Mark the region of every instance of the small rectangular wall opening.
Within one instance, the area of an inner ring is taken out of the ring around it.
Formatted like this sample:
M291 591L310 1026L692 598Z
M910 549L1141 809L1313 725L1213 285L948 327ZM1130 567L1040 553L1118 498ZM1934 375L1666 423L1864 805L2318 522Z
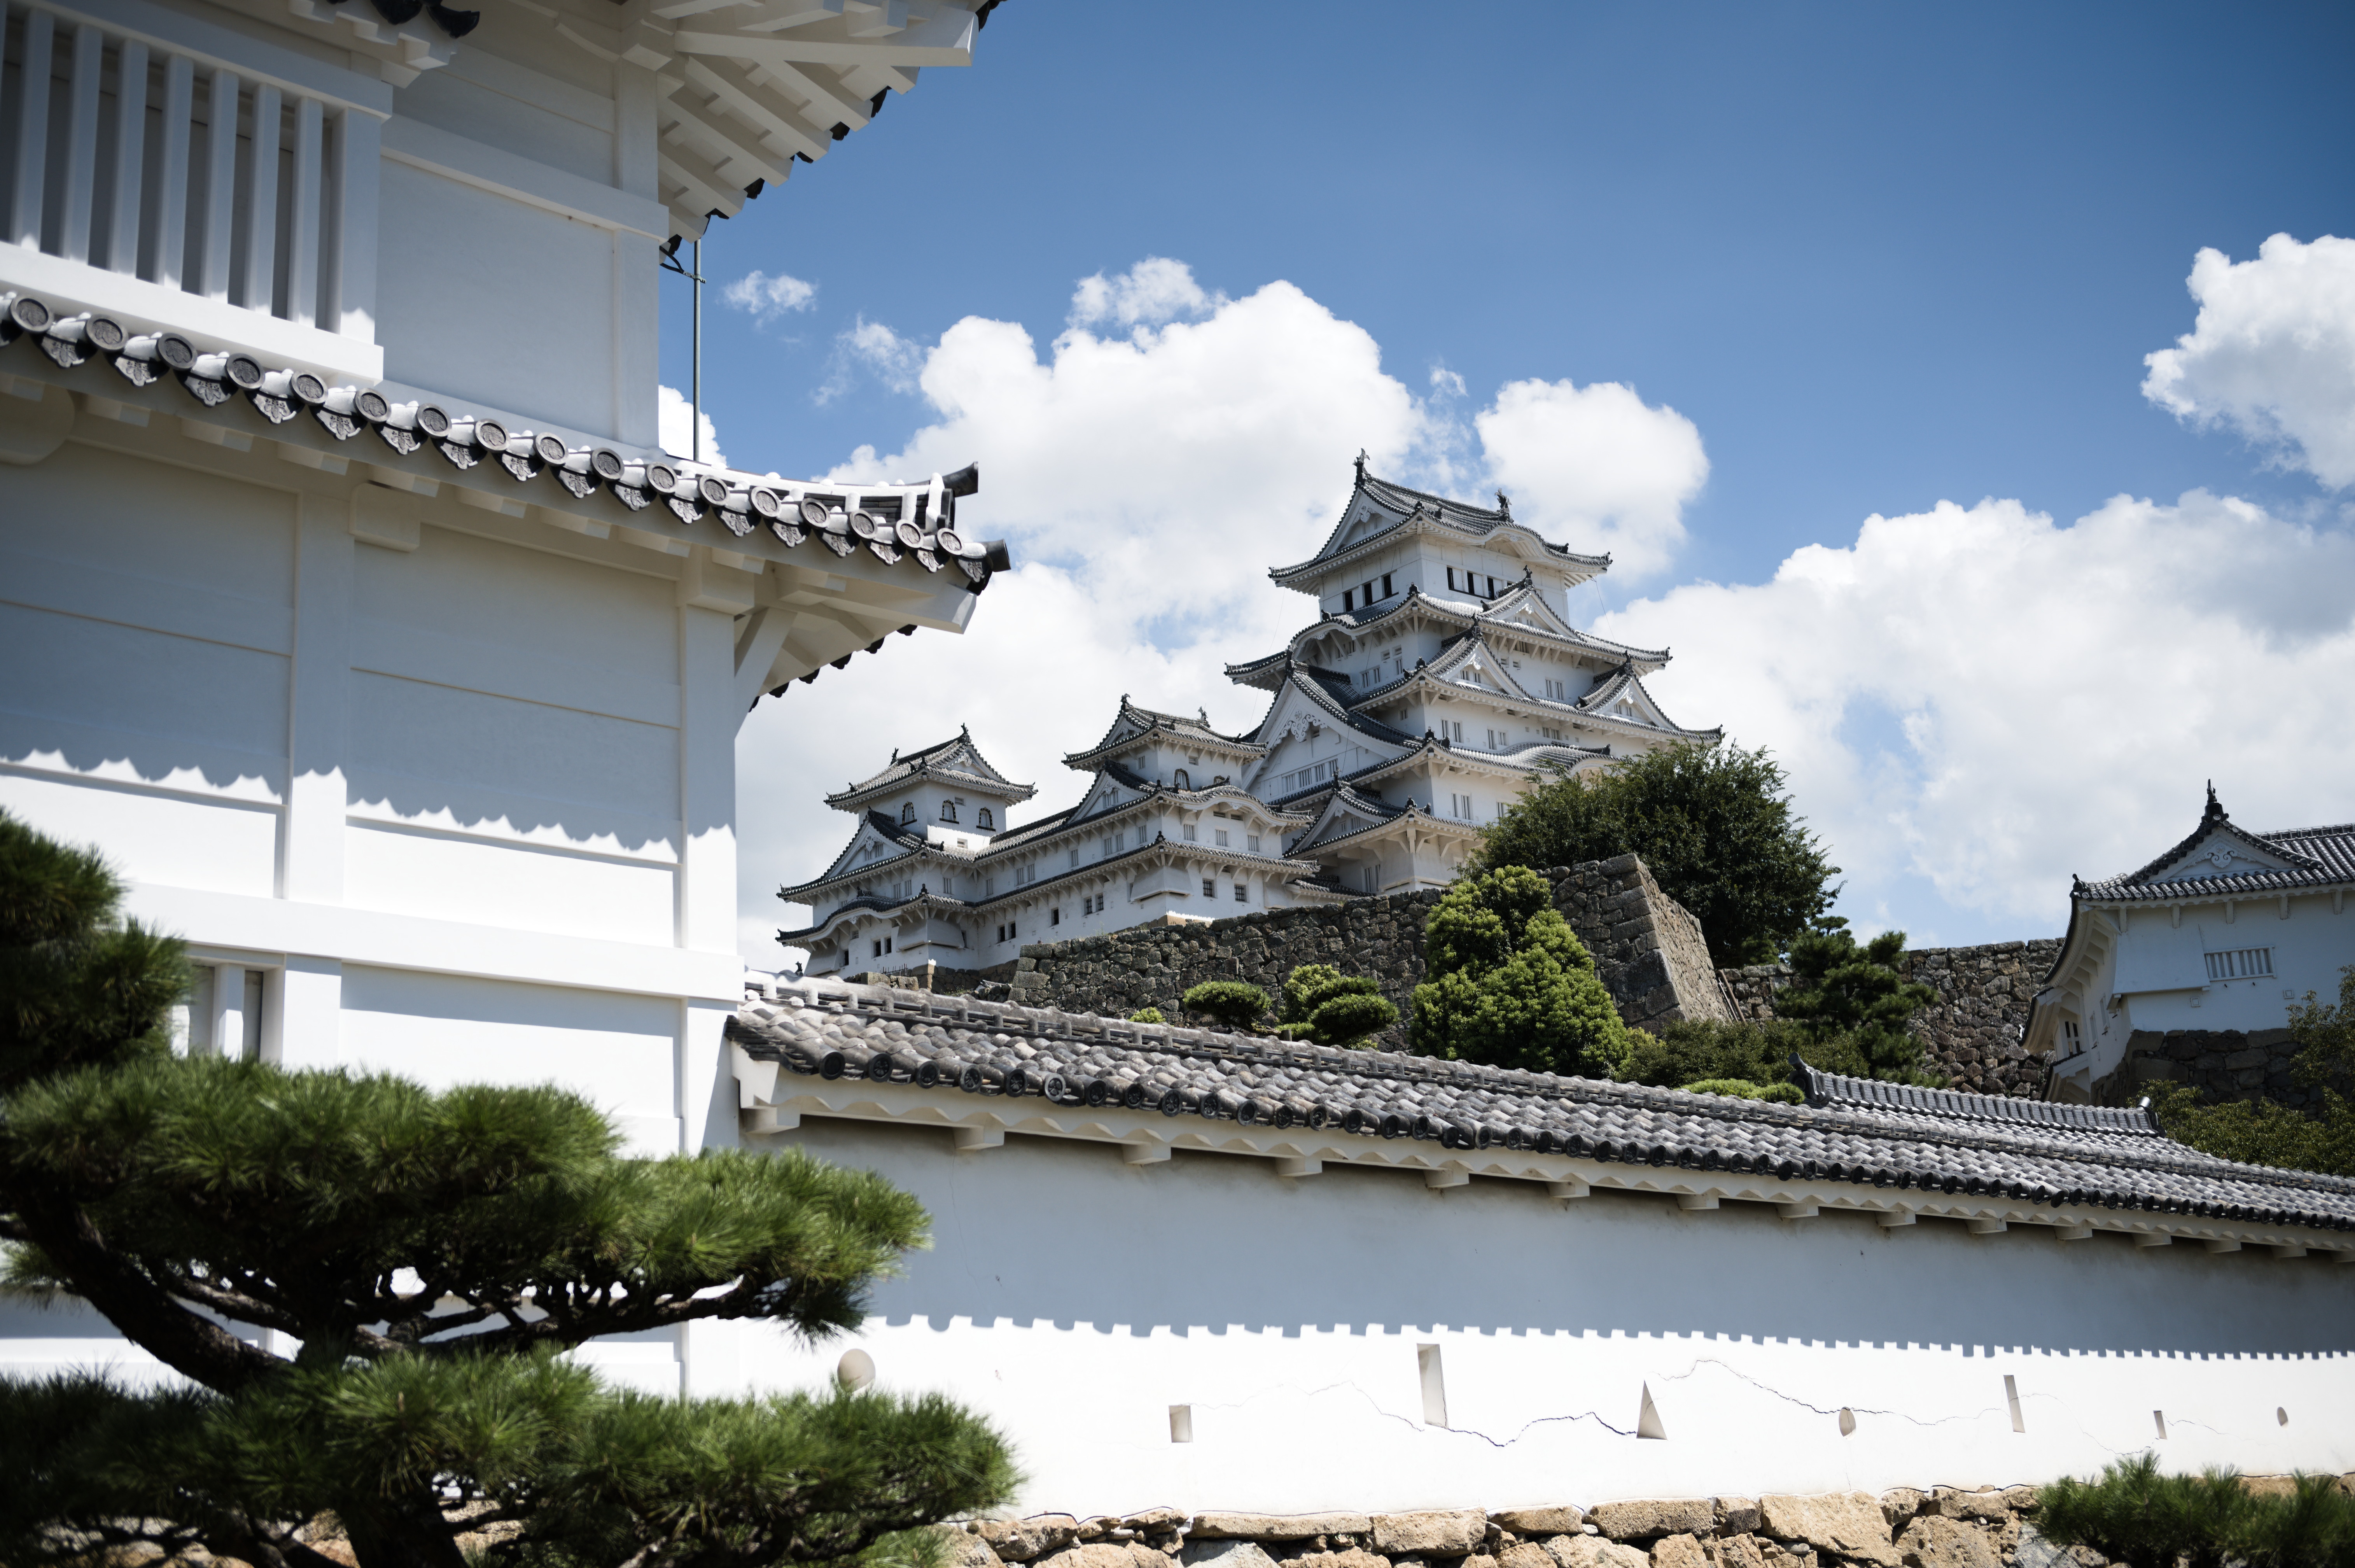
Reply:
M1194 1439L1190 1405L1174 1404L1168 1407L1171 1443L1190 1444Z
M2154 1420L2158 1438L2164 1440L2169 1436L2163 1410L2154 1410Z
M2004 1382L2012 1431L2024 1434L2025 1429L2022 1413L2014 1375L2005 1374Z
M1449 1425L1440 1346L1429 1344L1417 1346L1417 1352L1425 1424L1444 1429Z

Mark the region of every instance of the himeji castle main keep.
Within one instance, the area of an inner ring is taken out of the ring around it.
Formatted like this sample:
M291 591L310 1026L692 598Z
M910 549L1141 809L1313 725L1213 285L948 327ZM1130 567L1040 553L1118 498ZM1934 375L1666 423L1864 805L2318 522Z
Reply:
M1609 569L1609 557L1576 554L1514 519L1503 495L1494 509L1473 507L1374 477L1360 456L1342 517L1312 558L1269 572L1273 582L1315 598L1319 614L1281 651L1228 668L1229 678L1273 696L1254 731L1227 736L1208 722L1124 702L1100 740L1064 761L1092 777L1077 807L1017 827L1009 813L1034 792L992 768L969 734L896 756L890 766L827 799L860 819L850 841L823 874L780 894L815 911L812 924L779 933L820 972L990 967L1016 957L1025 944L1100 933L1169 916L1209 918L1439 886L1451 881L1487 825L1540 775L1598 766L1675 742L1721 738L1673 723L1642 684L1670 656L1598 639L1571 624L1568 592Z

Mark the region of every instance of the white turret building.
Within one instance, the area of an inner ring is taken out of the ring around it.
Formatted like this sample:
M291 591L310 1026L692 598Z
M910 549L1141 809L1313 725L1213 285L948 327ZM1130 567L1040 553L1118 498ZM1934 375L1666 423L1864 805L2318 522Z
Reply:
M179 1019L183 1050L449 1083L565 1081L609 1109L634 1153L687 1152L737 1137L721 1028L742 995L736 929L736 734L755 702L906 632L961 633L1002 554L963 531L971 473L813 485L667 455L657 442L660 253L855 133L926 67L967 64L990 0L745 8L648 0L535 0L468 11L408 0L41 0L6 5L0 37L0 809L59 838L99 846L126 880L131 914L186 941L199 980ZM144 1362L86 1313L0 1311L0 1371ZM646 1385L677 1390L689 1332L627 1349ZM938 243L940 215L903 213L883 227L910 243Z
M1641 677L1666 666L1668 652L1631 648L1579 632L1568 619L1568 590L1608 570L1608 557L1576 555L1513 520L1504 496L1488 511L1374 478L1360 460L1344 514L1315 557L1269 573L1276 583L1315 596L1322 613L1279 654L1227 668L1231 680L1272 693L1268 712L1249 734L1223 735L1209 723L1124 703L1096 745L1064 760L1092 778L1079 806L1015 828L1007 812L1032 794L984 762L968 735L893 759L891 766L826 801L862 818L859 830L824 874L779 895L814 908L812 924L779 933L821 973L986 968L1017 958L1025 944L1099 934L1168 916L1208 918L1445 885L1503 809L1545 773L1598 766L1678 741L1716 741L1722 732L1678 728L1644 688Z
M781 942L808 949L813 972L903 971L930 963L954 969L983 969L1017 957L1025 944L1101 933L1167 916L1200 919L1340 899L1341 894L1314 884L1315 862L1284 854L1283 845L1309 824L1306 815L1268 806L1234 781L1264 749L1192 720L1142 709L1126 700L1098 744L1064 761L1092 777L1079 805L1015 827L1007 814L1036 792L1008 780L983 757L969 734L895 758L888 768L826 798L828 805L861 818L852 839L823 875L779 894L816 912L810 927L779 933Z
M1451 881L1486 826L1544 773L1596 765L1680 741L1717 741L1722 731L1686 731L1669 720L1641 682L1668 663L1668 652L1631 648L1579 632L1569 620L1568 591L1608 570L1609 557L1577 555L1514 520L1503 494L1490 511L1372 477L1360 456L1353 492L1340 519L1315 557L1269 573L1277 584L1315 597L1321 614L1281 652L1227 669L1231 680L1275 694L1253 738L1265 751L1243 779L1256 796L1311 820L1287 850L1319 864L1326 880L1354 892L1382 894Z

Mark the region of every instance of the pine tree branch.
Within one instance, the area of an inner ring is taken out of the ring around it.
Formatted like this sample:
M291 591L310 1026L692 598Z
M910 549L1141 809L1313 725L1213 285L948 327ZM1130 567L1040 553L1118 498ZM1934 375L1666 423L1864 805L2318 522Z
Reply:
M283 1373L287 1362L230 1334L224 1327L184 1306L133 1259L112 1249L85 1211L71 1201L42 1195L19 1195L16 1214L24 1240L40 1247L80 1295L128 1338L195 1382L223 1392L236 1392Z

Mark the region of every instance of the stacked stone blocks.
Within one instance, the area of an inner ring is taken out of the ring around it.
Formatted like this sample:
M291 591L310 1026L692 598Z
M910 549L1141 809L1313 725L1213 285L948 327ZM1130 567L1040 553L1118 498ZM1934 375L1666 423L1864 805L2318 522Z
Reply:
M1614 1501L1585 1509L1569 1504L1487 1511L1469 1509L1379 1514L1336 1512L1300 1516L1207 1511L1192 1516L1167 1508L1128 1516L1041 1515L1019 1520L976 1520L956 1528L953 1568L2103 1568L2103 1559L2082 1549L2063 1552L2036 1536L2034 1487L1966 1491L1943 1488L1808 1496L1723 1497Z
M1255 912L1222 921L1150 924L1092 938L1026 947L1011 982L1010 999L1022 1005L1123 1016L1154 1006L1174 1019L1185 991L1208 980L1244 980L1280 998L1284 979L1295 966L1319 963L1373 978L1401 1014L1401 1025L1375 1041L1386 1049L1408 1048L1412 989L1424 976L1424 929L1442 891L1426 890L1324 907ZM1629 1025L1646 1028L1679 1018L1728 1018L1697 920L1662 892L1637 856L1628 855L1542 873L1552 886L1553 902L1593 955L1599 976Z

